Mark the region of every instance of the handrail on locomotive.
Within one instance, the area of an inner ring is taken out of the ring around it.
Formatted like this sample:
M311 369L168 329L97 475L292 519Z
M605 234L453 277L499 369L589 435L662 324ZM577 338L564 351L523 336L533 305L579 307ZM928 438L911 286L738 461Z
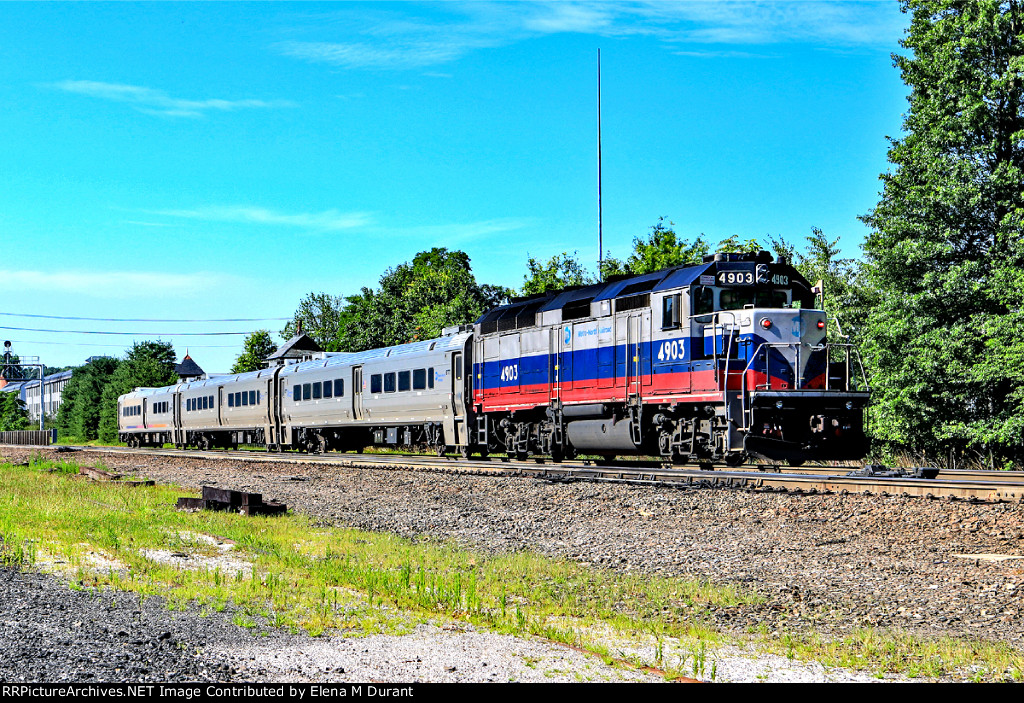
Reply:
M719 356L717 343L712 346L716 385L721 388L723 402L728 420L732 421L731 405L728 401L728 392L738 390L730 387L729 380L738 376L740 381L742 416L741 430L749 430L752 418L749 395L751 391L772 390L772 376L766 373L765 383L755 385L753 389L748 387L749 373L759 358L766 369L768 365L768 354L771 349L793 349L797 376L794 390L802 388L804 366L801 362L801 351L805 346L812 352L824 352L828 371L825 375L823 391L870 391L859 350L852 343L846 342L839 343L829 342L827 335L821 344L813 345L803 342L761 342L749 356L743 370L733 371L731 367L733 360L733 350L744 342L735 340L740 328L734 310L723 310L714 312L689 315L691 322L695 321L700 325L712 327L714 336L723 338L723 354ZM838 388L834 384L831 369L832 351L841 349L843 353L843 371ZM853 387L851 372L851 358L855 358L861 384L861 389ZM849 339L848 335L843 334L836 316L829 316L842 338ZM729 322L723 321L723 316L728 316ZM751 304L743 309L752 309Z

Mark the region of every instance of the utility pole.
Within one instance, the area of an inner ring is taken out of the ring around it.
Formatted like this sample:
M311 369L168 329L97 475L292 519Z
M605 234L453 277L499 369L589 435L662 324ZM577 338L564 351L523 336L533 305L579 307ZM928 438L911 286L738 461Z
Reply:
M599 228L599 247L598 276L601 277L601 273L603 262L603 221L602 198L602 155L601 132L601 64L600 49L597 50L597 75L598 79L597 92L598 146L598 198L599 220L598 224Z

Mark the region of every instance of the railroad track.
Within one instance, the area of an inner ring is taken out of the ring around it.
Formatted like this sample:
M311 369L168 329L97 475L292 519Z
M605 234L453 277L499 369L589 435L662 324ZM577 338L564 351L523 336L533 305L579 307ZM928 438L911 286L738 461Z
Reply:
M361 468L378 468L492 476L528 476L553 482L588 481L681 488L726 488L803 494L855 493L867 495L898 495L993 502L1024 501L1024 472L943 471L935 478L850 476L857 467L807 466L797 468L760 465L740 467L665 467L657 462L623 461L612 464L583 461L546 462L538 460L515 460L504 457L475 458L469 459L406 454L339 454L268 453L264 451L224 450L130 449L122 447L88 447L84 450L108 453L300 464L322 464Z

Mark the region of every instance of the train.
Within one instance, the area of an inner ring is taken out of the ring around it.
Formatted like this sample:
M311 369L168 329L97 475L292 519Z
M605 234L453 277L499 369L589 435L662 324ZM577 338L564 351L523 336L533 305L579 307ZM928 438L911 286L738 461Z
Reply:
M515 458L544 457L557 461L583 455L609 460L620 455L655 456L674 464L723 462L730 466L754 459L798 465L810 460L862 459L870 448L863 428L870 394L857 351L848 341L829 342L830 317L816 305L818 291L786 259L762 252L711 254L701 262L511 300L490 310L472 324L446 328L438 338L354 353L316 353L306 360L245 373L186 381L163 388L138 388L118 399L119 437L130 446L221 448L255 445L271 451L362 451L369 447L400 447L469 456L502 453Z

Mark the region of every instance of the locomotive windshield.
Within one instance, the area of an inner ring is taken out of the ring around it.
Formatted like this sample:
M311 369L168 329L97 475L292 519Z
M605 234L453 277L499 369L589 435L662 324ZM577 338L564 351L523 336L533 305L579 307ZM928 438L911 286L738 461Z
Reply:
M813 303L803 299L792 290L756 288L751 287L722 289L705 286L700 286L693 289L692 306L692 314L699 315L722 310L741 309L745 307L768 308L801 307L813 307Z

